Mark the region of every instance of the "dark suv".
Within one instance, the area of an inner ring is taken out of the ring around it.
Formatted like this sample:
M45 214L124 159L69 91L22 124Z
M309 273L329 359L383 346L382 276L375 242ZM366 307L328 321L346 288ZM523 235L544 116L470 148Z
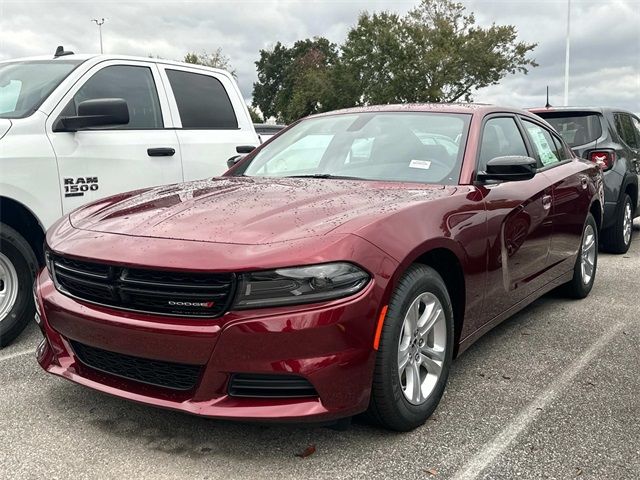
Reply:
M640 119L631 112L613 108L551 107L530 110L549 122L579 156L603 165L605 183L605 203L602 242L604 249L613 253L626 253L629 248L631 240L633 218L640 215L638 204L638 177L640 173Z

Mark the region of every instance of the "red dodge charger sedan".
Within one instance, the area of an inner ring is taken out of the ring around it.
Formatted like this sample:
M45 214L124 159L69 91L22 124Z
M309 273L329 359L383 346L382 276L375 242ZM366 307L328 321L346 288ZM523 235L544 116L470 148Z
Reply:
M478 105L400 105L343 110L300 120L238 162L224 177L121 194L85 206L59 221L47 234L47 266L36 281L37 320L45 336L36 354L44 370L102 392L143 403L211 417L252 420L299 420L331 422L365 412L380 425L403 432L421 425L436 408L446 384L452 359L488 330L551 289L561 286L571 296L582 298L591 291L596 272L599 226L602 220L602 176L598 166L577 158L550 126L537 116L518 110Z

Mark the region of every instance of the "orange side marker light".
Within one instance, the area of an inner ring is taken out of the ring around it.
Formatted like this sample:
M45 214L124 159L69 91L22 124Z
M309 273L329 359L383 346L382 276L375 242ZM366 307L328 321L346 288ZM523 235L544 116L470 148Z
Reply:
M382 329L387 311L389 305L385 305L381 310L376 329L373 346L374 350L378 350L379 346Z

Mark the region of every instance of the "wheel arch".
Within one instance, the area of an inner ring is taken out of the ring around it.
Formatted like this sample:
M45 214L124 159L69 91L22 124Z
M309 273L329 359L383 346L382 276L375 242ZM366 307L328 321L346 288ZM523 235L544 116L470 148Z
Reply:
M464 251L458 243L450 239L440 239L426 244L415 250L401 262L394 276L391 292L395 288L401 277L411 265L416 264L426 265L434 269L442 278L447 288L451 299L454 317L454 358L457 354L466 310L466 284L463 265L465 256Z
M640 213L638 210L638 180L636 176L626 175L624 186L622 192L627 194L631 197L634 210L634 216Z
M589 211L594 217L599 231L601 231L603 224L603 209L600 200L596 199L592 201L590 206Z
M1 222L11 227L23 236L28 243L35 254L41 267L44 262L44 258L43 245L45 237L45 230L37 216L27 207L23 204L9 197L4 196L0 196L0 222Z

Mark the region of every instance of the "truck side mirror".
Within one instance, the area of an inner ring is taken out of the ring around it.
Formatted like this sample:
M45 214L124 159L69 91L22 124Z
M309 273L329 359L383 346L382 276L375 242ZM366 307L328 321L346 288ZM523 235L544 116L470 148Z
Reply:
M231 157L227 160L227 164L228 168L232 168L235 165L247 155L244 154L240 154L242 155L236 155Z
M77 116L71 116L59 117L54 124L53 129L54 132L73 132L94 127L124 125L128 124L130 119L127 102L121 98L101 98L83 101L77 105Z

